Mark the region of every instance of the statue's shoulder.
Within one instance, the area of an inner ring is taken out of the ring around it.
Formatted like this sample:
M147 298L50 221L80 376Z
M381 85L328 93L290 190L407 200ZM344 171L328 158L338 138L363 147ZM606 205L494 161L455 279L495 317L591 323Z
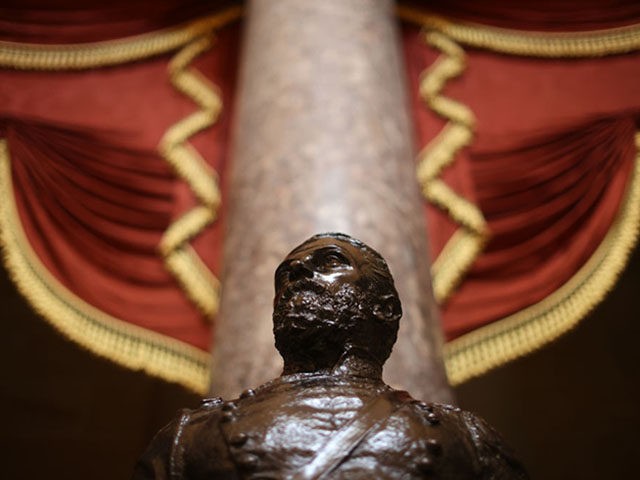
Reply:
M495 480L506 479L520 479L525 480L529 478L524 467L516 456L514 451L507 445L501 435L489 425L486 421L470 412L461 410L460 414L464 420L470 435L473 440L484 471L493 473Z
M211 435L211 431L217 432L217 428L210 428L218 425L224 417L226 402L219 398L208 398L203 400L198 408L181 410L178 415L153 438L147 450L137 463L133 480L154 479L160 480L169 479L177 479L198 478L198 472L187 472L193 464L190 457L199 456L203 453L214 461L215 465L206 465L206 468L223 471L234 468L228 458L226 445L220 436Z
M224 416L225 406L228 402L223 401L219 396L215 398L206 398L202 400L200 406L194 409L182 409L169 425L168 425L157 435L163 438L170 438L172 444L186 445L203 430L210 428L210 426L219 423Z
M451 405L435 403L412 402L413 410L420 415L426 430L427 450L431 453L428 464L434 464L441 458L451 465L467 463L471 460L467 467L474 471L474 478L490 478L494 480L526 480L528 476L522 465L517 459L514 453L506 444L500 434L496 431L483 419L472 413ZM459 461L452 458L459 457ZM454 474L450 478L456 478Z

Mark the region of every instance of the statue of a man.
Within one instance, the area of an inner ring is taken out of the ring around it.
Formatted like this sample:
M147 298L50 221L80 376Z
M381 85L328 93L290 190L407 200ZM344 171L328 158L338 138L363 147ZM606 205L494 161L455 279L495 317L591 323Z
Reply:
M392 277L383 258L367 245L344 234L321 234L311 238L292 251L280 265L275 273L274 326L275 343L284 360L284 371L280 377L253 390L247 390L236 400L224 402L220 399L205 400L199 409L185 412L158 434L136 467L134 479L374 479L526 479L527 475L494 431L480 419L455 407L416 401L405 392L393 390L381 380L382 369L396 339L401 307Z

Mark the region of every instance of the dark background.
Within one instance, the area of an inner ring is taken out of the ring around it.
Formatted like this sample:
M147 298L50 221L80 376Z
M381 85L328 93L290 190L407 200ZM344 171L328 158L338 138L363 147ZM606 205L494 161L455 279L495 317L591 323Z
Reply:
M573 331L542 350L458 387L456 393L460 405L483 416L502 433L523 459L533 479L549 480L634 478L637 473L636 462L640 455L640 443L637 438L640 427L640 367L640 255L636 252L616 289L600 307ZM0 271L0 292L3 332L0 351L0 410L3 414L0 441L2 479L125 479L129 477L135 460L156 431L181 408L198 406L198 397L177 386L120 368L88 353L64 338L34 314L18 294L4 271Z

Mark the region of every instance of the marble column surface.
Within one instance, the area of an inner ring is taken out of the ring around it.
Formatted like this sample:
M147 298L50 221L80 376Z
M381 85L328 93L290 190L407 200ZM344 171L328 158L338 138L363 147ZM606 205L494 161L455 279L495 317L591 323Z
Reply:
M431 289L425 223L415 174L412 128L409 120L404 72L392 2L377 0L327 0L319 2L295 0L255 0L248 2L236 111L233 156L228 190L222 298L214 339L212 394L234 398L245 388L256 386L280 374L281 361L274 346L271 321L274 269L289 251L312 234L323 232L344 232L364 241L385 256L394 277L404 310L398 341L384 371L384 380L394 387L408 390L415 397L432 401L451 401L441 358L441 332Z

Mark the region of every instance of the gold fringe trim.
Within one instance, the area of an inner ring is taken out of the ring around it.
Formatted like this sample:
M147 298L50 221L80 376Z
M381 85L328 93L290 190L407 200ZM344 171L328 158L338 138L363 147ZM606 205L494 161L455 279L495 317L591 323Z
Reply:
M21 225L15 203L11 175L10 157L6 140L2 139L0 143L0 222L0 244L5 265L18 289L38 314L65 336L95 354L132 370L140 370L170 382L175 382L200 394L207 393L210 377L210 361L209 354L182 342L128 323L107 314L85 302L67 289L48 272L31 248Z
M239 19L243 13L242 6L235 6L209 16L175 27L117 40L79 44L56 45L29 44L0 41L0 67L24 70L47 70L51 71L72 70L80 70L111 66L145 59L170 52L189 44L198 38Z
M456 385L540 348L572 329L604 299L622 273L637 242L640 230L640 132L635 135L635 143L638 150L634 168L624 202L614 222L600 245L585 265L564 285L543 300L517 313L455 339L444 346L444 358L448 377L451 384Z
M441 94L446 82L461 74L465 68L465 54L462 48L442 34L435 32L425 33L425 41L443 53L421 76L419 89L421 97L433 111L449 121L444 127L419 154L416 174L424 196L431 203L446 212L460 227L448 242L431 267L434 295L439 304L445 302L453 292L484 247L488 236L487 227L483 214L478 207L452 190L446 183L439 178L443 170L452 164L458 151L471 143L476 121L472 111L465 105Z
M160 154L172 167L178 176L187 183L200 203L170 225L163 235L159 247L167 268L174 276L189 298L209 320L216 314L219 306L219 282L190 246L188 242L216 219L221 197L216 174L203 159L196 149L187 142L190 137L214 124L218 118L222 109L221 97L213 86L198 71L189 69L191 62L198 56L212 47L212 34L197 39L180 50L171 61L168 68L171 82L176 89L195 102L199 110L175 123L165 133L158 147Z
M458 43L472 47L489 50L504 54L548 58L582 58L621 54L640 50L640 25L636 24L624 27L583 32L547 32L515 30L471 23L461 22L405 6L398 6L396 12L401 20L419 25L427 30L440 32Z

